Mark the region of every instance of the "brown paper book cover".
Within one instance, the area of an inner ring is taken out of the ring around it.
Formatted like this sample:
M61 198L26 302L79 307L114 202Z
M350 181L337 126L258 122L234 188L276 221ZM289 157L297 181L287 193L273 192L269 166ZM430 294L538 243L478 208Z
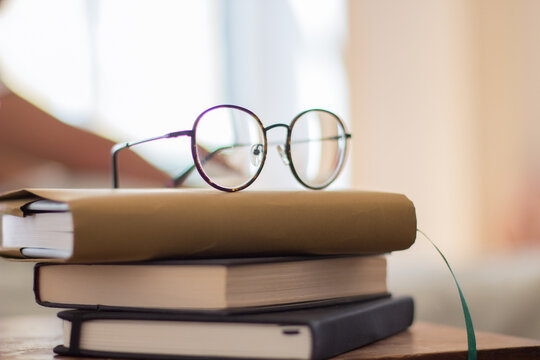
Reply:
M33 229L30 233L15 240L5 236L8 231L4 225L1 255L24 258L24 248L38 248L41 240L44 248L56 248L46 242L59 240L59 234L63 233L67 244L63 244L66 254L56 260L83 263L136 261L167 258L273 256L300 255L373 254L406 249L414 243L416 232L416 218L414 204L403 194L360 191L245 191L237 193L226 193L211 190L143 189L29 189L0 194L0 212L15 220L22 217L23 223L14 227L13 234ZM69 211L25 214L24 209L28 204L43 199L66 204ZM60 228L51 228L53 220L41 221L42 216L60 216ZM24 243L33 240L31 245Z

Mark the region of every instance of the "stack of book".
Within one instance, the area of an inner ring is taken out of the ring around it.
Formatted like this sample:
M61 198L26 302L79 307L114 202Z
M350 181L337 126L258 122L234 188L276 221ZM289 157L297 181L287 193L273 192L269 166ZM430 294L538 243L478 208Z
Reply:
M416 223L414 205L401 194L352 191L330 192L267 192L247 191L231 194L207 190L85 190L35 189L11 192L0 196L0 210L3 214L1 256L36 260L34 283L35 299L40 305L67 309L57 315L64 320L64 343L54 349L59 355L146 358L200 358L326 359L406 330L413 320L412 298L391 296L386 283L386 253L408 248L415 241Z

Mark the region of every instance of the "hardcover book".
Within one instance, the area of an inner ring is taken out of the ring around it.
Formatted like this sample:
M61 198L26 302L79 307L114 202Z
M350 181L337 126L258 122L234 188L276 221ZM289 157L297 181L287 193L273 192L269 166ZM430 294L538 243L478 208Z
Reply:
M59 355L113 357L138 359L215 358L290 359L326 359L401 332L410 326L413 320L413 300L409 297L398 297L298 310L224 316L205 314L170 314L158 313L93 311L73 310L60 312L58 316L64 320L64 343L53 349Z
M40 263L35 265L34 288L37 303L44 306L65 308L168 311L207 311L226 310L230 312L251 312L274 308L312 306L326 302L352 301L350 299L380 297L387 294L386 277L386 257L382 256L339 256L251 258L159 261L134 263L106 264L62 264Z
M0 196L0 210L3 214L3 230L1 255L19 258L51 258L57 261L81 263L138 261L164 258L274 256L307 255L363 254L383 253L406 249L414 243L416 232L416 216L413 203L402 194L355 191L245 191L235 193L225 193L212 190L146 189L88 189L84 190L56 189L17 190ZM49 200L43 207L38 200Z

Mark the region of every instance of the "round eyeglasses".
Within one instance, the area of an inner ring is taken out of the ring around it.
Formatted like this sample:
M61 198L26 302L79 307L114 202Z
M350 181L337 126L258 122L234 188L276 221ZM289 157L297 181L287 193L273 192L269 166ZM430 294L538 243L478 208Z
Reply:
M182 173L171 180L171 186L181 186L195 168L209 185L219 190L232 192L244 189L254 182L264 166L269 145L276 145L279 155L284 163L289 166L295 178L304 186L311 189L323 189L332 183L342 170L347 153L348 141L351 137L341 119L332 112L321 109L310 109L298 114L289 125L279 123L264 127L259 118L250 110L234 105L219 105L206 110L197 117L191 130L177 131L160 136L142 140L117 144L112 148L113 187L118 188L117 154L120 150L151 141L184 136L191 136L191 150L194 164ZM280 126L287 130L287 136L284 143L267 143L267 131Z

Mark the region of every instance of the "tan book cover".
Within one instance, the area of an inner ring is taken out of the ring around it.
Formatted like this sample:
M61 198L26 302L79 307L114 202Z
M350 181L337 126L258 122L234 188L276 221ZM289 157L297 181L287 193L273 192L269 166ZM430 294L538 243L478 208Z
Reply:
M413 245L416 235L416 218L414 204L403 194L360 191L246 191L235 193L218 192L214 190L141 189L24 189L0 195L0 213L23 217L23 206L36 200L45 199L67 203L73 220L73 248L71 256L60 261L80 263L134 261L167 258L293 255L354 254L382 253L405 249ZM0 256L24 258L19 248L0 248Z

